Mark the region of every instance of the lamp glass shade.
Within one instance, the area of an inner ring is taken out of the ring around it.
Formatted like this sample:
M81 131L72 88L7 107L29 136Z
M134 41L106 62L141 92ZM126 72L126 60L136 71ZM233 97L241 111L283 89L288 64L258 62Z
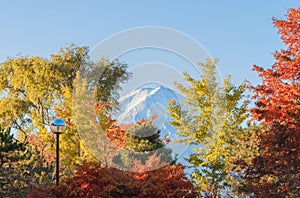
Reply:
M62 119L57 118L51 122L50 128L53 133L62 133L64 132L66 128L66 124L65 123Z

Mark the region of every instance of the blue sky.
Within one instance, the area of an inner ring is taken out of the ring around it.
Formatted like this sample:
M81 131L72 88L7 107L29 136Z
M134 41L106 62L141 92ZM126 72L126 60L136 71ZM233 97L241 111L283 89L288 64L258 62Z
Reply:
M218 66L223 76L231 73L233 82L241 83L245 78L255 84L260 81L251 69L253 64L268 67L273 63L272 53L277 49L284 48L276 29L273 28L272 17L283 18L289 8L295 8L300 6L300 2L295 0L288 0L276 1L272 0L232 1L217 0L171 1L160 1L156 0L148 1L115 1L99 1L93 0L82 1L76 0L54 1L35 1L31 0L23 1L0 1L0 23L1 27L0 48L0 62L4 61L9 56L16 56L19 52L23 55L34 55L46 57L57 52L59 48L71 43L88 46L92 48L104 39L115 33L131 28L143 26L161 26L175 29L185 33L193 38L203 45L213 58L219 58Z

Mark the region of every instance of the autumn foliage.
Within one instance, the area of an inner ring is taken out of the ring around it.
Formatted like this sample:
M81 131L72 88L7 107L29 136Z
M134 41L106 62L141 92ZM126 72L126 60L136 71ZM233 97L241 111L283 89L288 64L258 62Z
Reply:
M41 161L46 163L50 163L55 161L55 152L52 150L46 148L49 147L50 144L47 142L45 142L43 141L41 136L34 135L30 135L26 138L26 142L30 145L32 150L36 149L40 154L40 159Z
M253 68L262 80L261 84L251 87L255 104L248 112L248 101L243 100L245 87L244 83L239 86L232 85L228 76L223 82L224 87L220 87L216 80L216 61L209 60L205 63L199 63L204 73L200 80L194 79L188 74L184 72L185 80L192 86L186 87L176 83L178 89L187 97L187 109L174 101L169 102L169 115L172 119L170 124L176 128L178 135L183 138L176 141L192 146L192 153L186 158L192 172L188 178L184 166L174 161L171 149L165 144L172 143L168 136L161 137L160 131L153 123L155 116L148 121L143 119L135 124L117 124L117 120L113 120L112 114L118 105L117 92L120 88L118 83L126 82L131 76L127 71L127 65L116 61L102 60L98 63L92 63L89 59L87 47L70 47L61 49L59 53L51 56L50 60L39 57L23 57L11 58L0 64L0 166L0 197L24 197L26 193L28 198L85 197L195 197L199 196L220 197L228 189L228 196L281 197L300 197L300 9L290 9L284 19L272 19L286 47L274 53L275 62L268 70L256 65ZM54 186L55 137L46 130L53 117L59 117L66 121L67 127L60 140L60 186ZM84 65L88 71L98 64L105 68L100 79L96 78L96 101L90 101L86 90L89 84L93 84L95 79L89 81L75 78L80 72L80 67ZM77 96L86 106L73 102ZM91 113L92 119L86 122L84 115ZM252 120L244 126L250 112ZM80 134L79 126L83 126L84 132Z
M73 177L67 181L63 183L58 187L48 188L41 188L33 189L27 196L28 198L47 197L91 197L169 197L195 197L193 185L186 177L183 171L184 167L178 164L171 166L169 165L159 169L149 172L127 172L108 167L104 167L100 164L95 162L85 164L79 167Z
M108 139L115 145L120 148L124 148L126 144L125 131L125 130L121 128L122 127L116 125L116 120L110 120L109 122L109 126L105 133Z
M262 79L262 84L253 87L254 97L256 100L256 106L252 110L252 114L255 120L261 122L264 128L260 133L259 144L260 154L253 160L251 165L248 167L247 176L248 181L252 184L254 194L258 197L300 197L300 8L296 9L290 9L285 20L274 19L274 25L277 27L283 41L287 48L275 52L274 57L276 61L269 70L254 65L254 69Z

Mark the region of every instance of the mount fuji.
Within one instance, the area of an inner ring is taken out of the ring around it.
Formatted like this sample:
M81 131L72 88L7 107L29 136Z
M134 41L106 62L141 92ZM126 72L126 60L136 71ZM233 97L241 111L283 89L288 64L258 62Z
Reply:
M175 128L169 124L170 118L167 113L168 103L169 100L174 100L181 105L184 97L172 90L163 86L158 86L156 87L146 88L142 88L136 89L130 92L123 96L119 100L119 112L114 115L118 122L118 124L133 124L143 119L148 120L154 116L158 116L152 121L161 132L161 137L166 136L172 141L166 146L172 149L174 155L177 154L182 154L186 150L187 146L185 145L172 142L175 139L179 139Z

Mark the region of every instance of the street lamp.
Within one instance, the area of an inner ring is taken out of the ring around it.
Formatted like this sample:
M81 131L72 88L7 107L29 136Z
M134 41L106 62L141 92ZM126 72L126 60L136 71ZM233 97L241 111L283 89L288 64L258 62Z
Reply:
M59 135L63 133L64 132L66 128L66 124L65 123L62 119L56 118L51 123L50 128L52 132L56 134L56 184L58 187L59 183Z

